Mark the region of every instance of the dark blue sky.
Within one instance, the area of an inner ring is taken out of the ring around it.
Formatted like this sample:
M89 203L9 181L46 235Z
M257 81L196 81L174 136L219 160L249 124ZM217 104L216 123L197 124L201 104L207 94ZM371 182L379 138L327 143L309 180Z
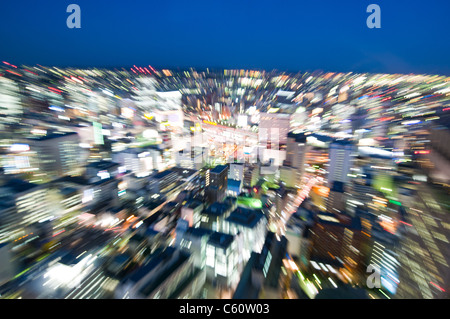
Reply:
M155 67L238 68L276 69L290 71L303 71L310 70L403 73L433 73L450 75L450 0L444 0L297 0L293 1L237 0L211 0L207 1L187 0L128 0L124 1L104 0L45 0L40 1L2 0L0 24L0 60L18 64L35 64L65 66L127 67L134 65L151 65ZM366 25L366 8L371 2L381 6L381 29L369 29ZM66 25L66 8L73 2L81 7L81 29L69 29Z

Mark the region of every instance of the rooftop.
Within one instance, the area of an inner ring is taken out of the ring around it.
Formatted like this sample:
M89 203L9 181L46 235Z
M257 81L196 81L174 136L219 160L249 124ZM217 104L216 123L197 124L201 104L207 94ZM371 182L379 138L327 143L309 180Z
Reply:
M228 188L236 188L240 187L241 183L241 181L239 180L232 179L228 179Z
M334 139L332 142L332 144L340 145L345 146L349 145L347 146L353 145L353 142L351 140L347 139Z
M235 237L229 234L228 234L217 232L215 232L210 235L208 242L209 245L211 245L225 249L229 247L232 243Z
M232 207L228 204L227 203L216 202L212 204L205 210L205 212L206 214L211 215L220 216L224 214L225 212L231 208Z
M99 161L90 163L86 165L86 167L100 169L102 170L112 168L119 165L120 164L110 161L101 160Z
M229 167L226 165L219 165L210 170L210 173L219 174L221 173Z
M144 296L148 296L170 276L174 273L174 271L182 265L188 260L190 255L184 252L180 252L176 254L175 251L172 251L169 256L163 260L169 264L165 267L158 276L153 276L150 280L145 286L140 289L140 291Z
M302 143L306 143L306 135L303 133L297 133L289 132L287 136L289 137L287 138L291 138L295 139L296 142Z
M264 218L264 214L257 210L254 210L241 207L239 207L234 210L226 220L232 223L241 225L245 227L252 228L263 218Z
M151 177L153 179L161 179L171 174L176 174L173 170L169 169L165 170L156 174Z
M194 237L198 237L209 236L213 231L206 228L198 227L190 227L186 230L185 235L189 235Z
M188 201L184 206L184 207L189 208L190 208L194 209L204 204L200 201L195 199L192 199Z

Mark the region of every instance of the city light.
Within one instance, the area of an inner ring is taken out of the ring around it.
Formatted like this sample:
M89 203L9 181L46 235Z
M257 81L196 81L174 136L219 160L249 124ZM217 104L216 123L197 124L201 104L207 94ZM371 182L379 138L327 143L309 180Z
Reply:
M97 21L88 21L101 7L89 1L72 6L64 20L50 12L46 38L37 20L30 20L30 13L43 11L34 4L25 10L8 0L0 22L5 27L0 72L0 299L111 299L232 300L225 309L230 312L244 310L236 300L265 299L447 299L450 282L449 216L450 198L450 83L445 38L444 4L434 20L413 19L419 26L402 25L403 35L392 28L396 19L377 19L377 7L387 11L400 6L371 5L353 20L354 9L344 14L335 3L276 4L268 9L261 3L232 5L218 4L150 4L141 0L108 8ZM219 313L219 308L202 308L193 302L182 310L203 311L201 315ZM339 27L342 21L353 27L362 21L363 33ZM351 308L331 309L351 316ZM256 301L251 309L266 310ZM23 30L24 21L34 24ZM56 25L62 21L63 33Z

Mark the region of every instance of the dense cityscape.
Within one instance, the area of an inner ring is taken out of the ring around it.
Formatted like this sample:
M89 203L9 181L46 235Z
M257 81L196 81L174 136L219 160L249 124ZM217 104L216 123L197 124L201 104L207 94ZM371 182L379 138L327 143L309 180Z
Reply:
M378 299L447 299L450 280L449 212L450 156L449 131L450 77L434 75L312 72L291 72L233 69L156 69L149 65L118 69L84 69L18 65L3 60L0 67L0 164L0 299L324 299L335 298Z

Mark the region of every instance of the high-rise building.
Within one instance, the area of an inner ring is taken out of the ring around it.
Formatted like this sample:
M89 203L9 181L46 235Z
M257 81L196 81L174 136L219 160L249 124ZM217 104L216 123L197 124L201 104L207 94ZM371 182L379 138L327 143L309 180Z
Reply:
M238 207L225 219L224 232L233 235L239 234L242 246L242 254L239 256L240 260L247 261L250 257L252 251L260 252L264 242L266 231L267 220L265 216L261 211L243 208L244 207Z
M35 151L40 172L46 174L48 179L54 179L66 175L75 175L80 173L80 165L79 161L80 151L78 134L74 132L62 133L57 132L41 136L28 139L31 150Z
M102 161L93 162L86 165L86 169L85 176L90 182L94 182L102 180L111 178L115 178L118 174L119 164L111 161L101 160Z
M217 285L225 287L232 287L238 284L240 269L238 269L239 263L239 256L240 254L239 247L236 236L228 234L216 232L213 232L210 236L206 248L206 268L207 278L209 278Z
M224 229L225 220L236 207L236 202L225 200L227 201L221 202L217 202L213 203L202 212L201 211L200 223L200 227L208 229L215 231L222 232Z
M43 185L32 184L22 180L13 178L6 181L0 188L0 243L14 240L27 234L27 228L28 226L41 221L48 220L55 215L49 204L47 188Z
M303 169L305 163L306 155L308 151L306 143L307 141L306 136L302 133L296 133L290 132L287 137L286 150L286 163L290 166L297 168Z
M221 201L225 198L226 194L227 187L228 181L228 165L219 165L214 168L210 169L206 172L205 181L207 199L209 203L213 203L217 201Z
M339 213L344 212L346 207L345 202L344 189L344 185L342 182L338 181L334 181L331 186L330 190L328 194L326 206L327 211L333 213Z
M330 265L337 268L342 269L353 282L359 282L366 270L363 268L366 256L364 250L366 237L362 232L361 219L358 217L352 217L342 214L318 213L316 216L316 223L310 230L311 242L310 259L317 264L321 264Z
M0 114L4 116L2 121L13 122L18 122L23 111L19 93L19 88L15 82L4 77L0 77Z
M133 97L133 100L141 113L152 116L156 119L157 122L170 124L168 125L183 128L184 117L182 109L182 94L178 91L156 91L156 81L153 77L139 78L137 86L139 89Z
M240 163L230 163L229 165L228 178L231 179L241 181L243 181L244 177L244 164Z
M287 137L286 150L286 160L285 160L282 172L281 180L285 182L287 187L294 187L299 186L305 170L306 155L307 151L308 153L309 147L306 142L306 136L302 133L294 133L290 132Z
M149 178L149 183L148 188L153 194L157 194L164 193L170 191L173 187L176 181L180 179L177 173L169 169L164 171L157 173Z
M134 271L120 282L115 292L115 297L122 299L160 299L197 298L205 281L205 272L194 266L192 255L180 250L169 247L162 251L156 252L148 258L144 265Z
M382 290L387 290L388 294L394 295L396 294L398 286L400 282L399 278L400 266L399 257L395 247L398 246L398 237L395 235L383 230L379 225L374 225L372 232L372 246L370 260L370 264L378 269L380 276L380 282Z
M233 299L255 299L259 298L276 299L281 297L280 277L282 270L282 261L286 254L287 242L286 237L283 236L278 240L273 232L268 232L266 238L264 245L260 253L252 252L251 256L241 274L239 283L233 295Z
M354 150L354 146L351 141L347 140L336 140L330 144L329 157L328 180L329 186L335 181L346 183L349 179L348 175L352 164L352 158Z

